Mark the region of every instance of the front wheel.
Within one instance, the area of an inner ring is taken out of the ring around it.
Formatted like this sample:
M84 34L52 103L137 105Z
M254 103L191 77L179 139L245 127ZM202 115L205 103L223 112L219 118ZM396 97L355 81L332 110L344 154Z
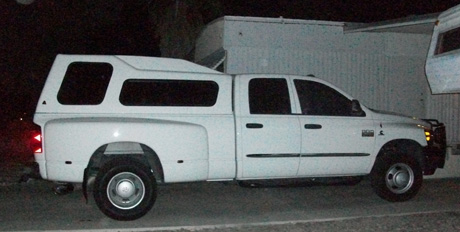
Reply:
M152 173L148 167L141 163L135 160L127 158L116 158L103 166L96 177L94 187L94 198L97 205L102 212L111 218L118 220L134 220L143 216L152 208L156 198L156 182Z
M415 159L406 155L400 154L396 154L392 155L385 155L376 159L375 165L371 173L371 183L373 188L377 195L386 200L392 202L399 202L406 201L413 198L418 192L422 185L423 179L422 169Z

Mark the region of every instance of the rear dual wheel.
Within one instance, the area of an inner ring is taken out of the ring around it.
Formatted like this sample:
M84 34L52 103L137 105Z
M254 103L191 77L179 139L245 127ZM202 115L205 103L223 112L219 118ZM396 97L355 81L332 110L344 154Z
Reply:
M106 215L111 218L124 221L137 219L145 215L153 206L156 199L156 181L151 171L147 166L136 160L127 158L116 158L103 166L96 177L94 187L94 199L99 209Z

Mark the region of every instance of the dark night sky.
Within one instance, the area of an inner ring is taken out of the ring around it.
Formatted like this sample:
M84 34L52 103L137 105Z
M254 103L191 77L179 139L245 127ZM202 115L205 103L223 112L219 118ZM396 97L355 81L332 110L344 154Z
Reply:
M0 18L1 47L0 54L0 84L1 114L2 118L18 117L23 112L32 114L45 79L54 58L57 53L78 54L118 54L152 56L161 56L157 44L153 22L149 18L149 9L156 4L174 4L175 0L132 0L128 1L116 0L37 0L29 5L21 5L12 0L3 0L0 4L1 13ZM207 22L224 15L256 16L261 17L276 17L355 22L372 22L428 13L440 12L460 3L460 0L341 0L220 0L222 8L217 16L204 10L203 18Z

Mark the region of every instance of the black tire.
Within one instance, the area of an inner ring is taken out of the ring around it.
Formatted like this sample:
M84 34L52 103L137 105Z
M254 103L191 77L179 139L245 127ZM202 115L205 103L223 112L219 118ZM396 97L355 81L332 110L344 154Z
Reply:
M111 218L124 221L137 219L145 215L154 205L156 198L157 188L155 179L151 171L147 166L136 160L127 158L117 158L103 165L96 177L93 192L95 201L99 209L106 215Z
M416 160L408 155L400 154L386 154L381 157L378 157L371 173L371 183L373 188L377 195L386 200L392 202L400 202L412 199L418 192L422 186L423 178L422 170Z

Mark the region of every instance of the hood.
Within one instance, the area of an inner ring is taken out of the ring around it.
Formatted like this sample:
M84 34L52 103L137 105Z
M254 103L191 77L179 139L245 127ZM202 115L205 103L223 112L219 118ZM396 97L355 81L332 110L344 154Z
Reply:
M416 117L404 115L404 114L387 111L376 110L372 109L372 111L374 114L374 118L375 120L379 120L383 122L388 121L403 123L413 124L418 126L420 127L429 128L431 127L429 123L423 120Z

